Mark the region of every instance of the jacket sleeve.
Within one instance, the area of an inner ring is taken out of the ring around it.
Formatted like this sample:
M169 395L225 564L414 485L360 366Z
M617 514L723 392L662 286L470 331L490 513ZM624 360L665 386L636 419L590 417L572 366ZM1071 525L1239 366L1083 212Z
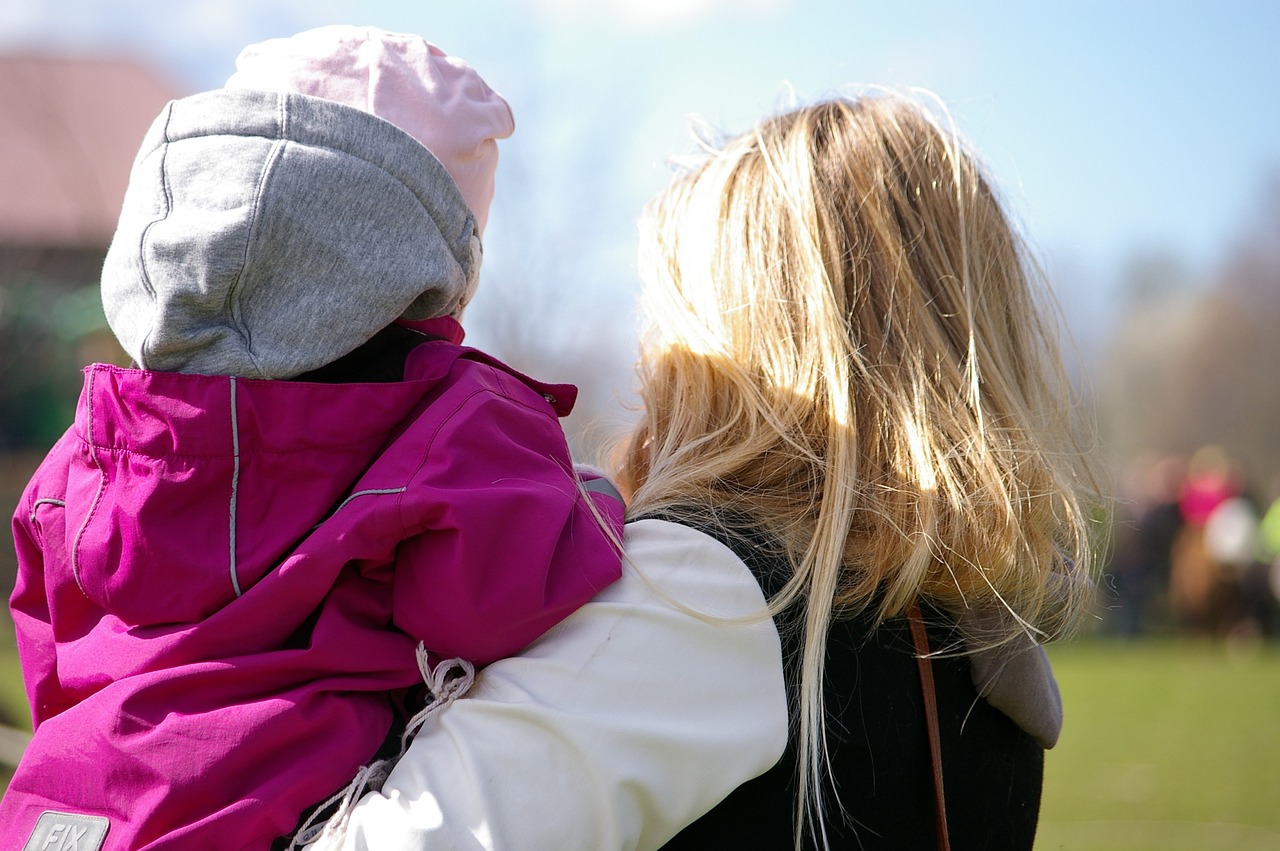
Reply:
M432 404L445 409L420 468L401 505L409 537L398 546L394 584L394 624L442 658L461 657L482 665L520 650L617 579L621 572L622 502L601 492L590 492L575 475L564 434L551 406L529 387L489 366L462 362L467 374L454 391Z
M481 672L472 690L426 724L382 789L361 799L338 847L346 851L459 851L553 848L563 851L654 850L744 782L770 768L784 752L788 723L779 637L772 621L763 616L764 596L748 569L725 547L701 533L666 521L644 520L626 527L627 566L622 579L515 657L497 661Z

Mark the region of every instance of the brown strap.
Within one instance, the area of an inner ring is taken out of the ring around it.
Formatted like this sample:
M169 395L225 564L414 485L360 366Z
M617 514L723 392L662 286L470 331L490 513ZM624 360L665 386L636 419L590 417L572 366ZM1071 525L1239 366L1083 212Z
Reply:
M935 689L932 673L927 634L918 602L913 602L908 613L921 683L930 748L936 801L936 819L939 851L950 851L950 846L946 815L940 739Z

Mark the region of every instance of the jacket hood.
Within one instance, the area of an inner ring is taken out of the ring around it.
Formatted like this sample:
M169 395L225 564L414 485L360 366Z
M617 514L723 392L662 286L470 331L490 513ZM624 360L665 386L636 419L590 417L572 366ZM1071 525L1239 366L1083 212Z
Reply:
M469 299L477 280L481 251L475 219L445 167L422 144L393 125L364 111L308 95L248 90L217 90L170 102L148 131L134 164L117 229L104 264L101 293L108 322L124 348L139 366L151 370L283 379L324 365L351 351L397 318L418 319L454 313Z

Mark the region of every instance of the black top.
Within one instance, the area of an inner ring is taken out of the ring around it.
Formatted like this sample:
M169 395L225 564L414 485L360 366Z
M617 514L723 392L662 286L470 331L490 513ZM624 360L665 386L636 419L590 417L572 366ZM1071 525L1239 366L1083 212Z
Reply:
M921 688L909 625L905 619L890 620L873 631L866 616L837 621L831 628L826 661L825 696L828 753L838 801L829 781L826 788L827 834L831 849L906 851L937 848L934 786ZM1037 824L1043 774L1043 751L1033 738L976 694L966 657L933 658L949 833L953 851L980 849L1031 849ZM669 851L719 849L784 851L793 847L798 749L796 721L799 635L793 612L778 616L791 703L791 737L781 761L766 773L746 783L663 847ZM734 538L706 529L741 557L770 596L779 590L787 574L786 563L758 539ZM953 623L937 610L924 609L931 649L956 646ZM810 836L806 836L804 849L822 847Z
M382 329L370 339L352 351L334 361L308 372L295 376L293 380L318 383L389 383L403 381L406 359L413 348L425 342L444 338L431 336L403 326L392 324Z

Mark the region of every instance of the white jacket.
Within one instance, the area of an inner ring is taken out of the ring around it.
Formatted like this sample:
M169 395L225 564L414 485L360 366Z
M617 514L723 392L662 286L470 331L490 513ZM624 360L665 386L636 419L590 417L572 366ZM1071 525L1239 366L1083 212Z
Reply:
M621 851L657 849L741 785L777 764L787 743L788 718L780 640L757 581L733 551L699 531L667 521L645 520L626 525L624 576L517 656L495 662L479 673L470 692L427 721L381 790L360 800L341 840L310 851ZM978 692L1047 748L1056 741L1062 722L1061 698L1044 649L1028 640L973 653L971 671ZM992 614L962 613L976 632Z
M345 851L449 851L656 849L739 785L776 764L786 745L788 720L779 637L771 619L762 616L765 600L756 579L728 548L700 532L667 521L645 520L627 525L624 577L518 655L491 664L480 673L471 691L427 723L381 789L360 800L339 847Z

